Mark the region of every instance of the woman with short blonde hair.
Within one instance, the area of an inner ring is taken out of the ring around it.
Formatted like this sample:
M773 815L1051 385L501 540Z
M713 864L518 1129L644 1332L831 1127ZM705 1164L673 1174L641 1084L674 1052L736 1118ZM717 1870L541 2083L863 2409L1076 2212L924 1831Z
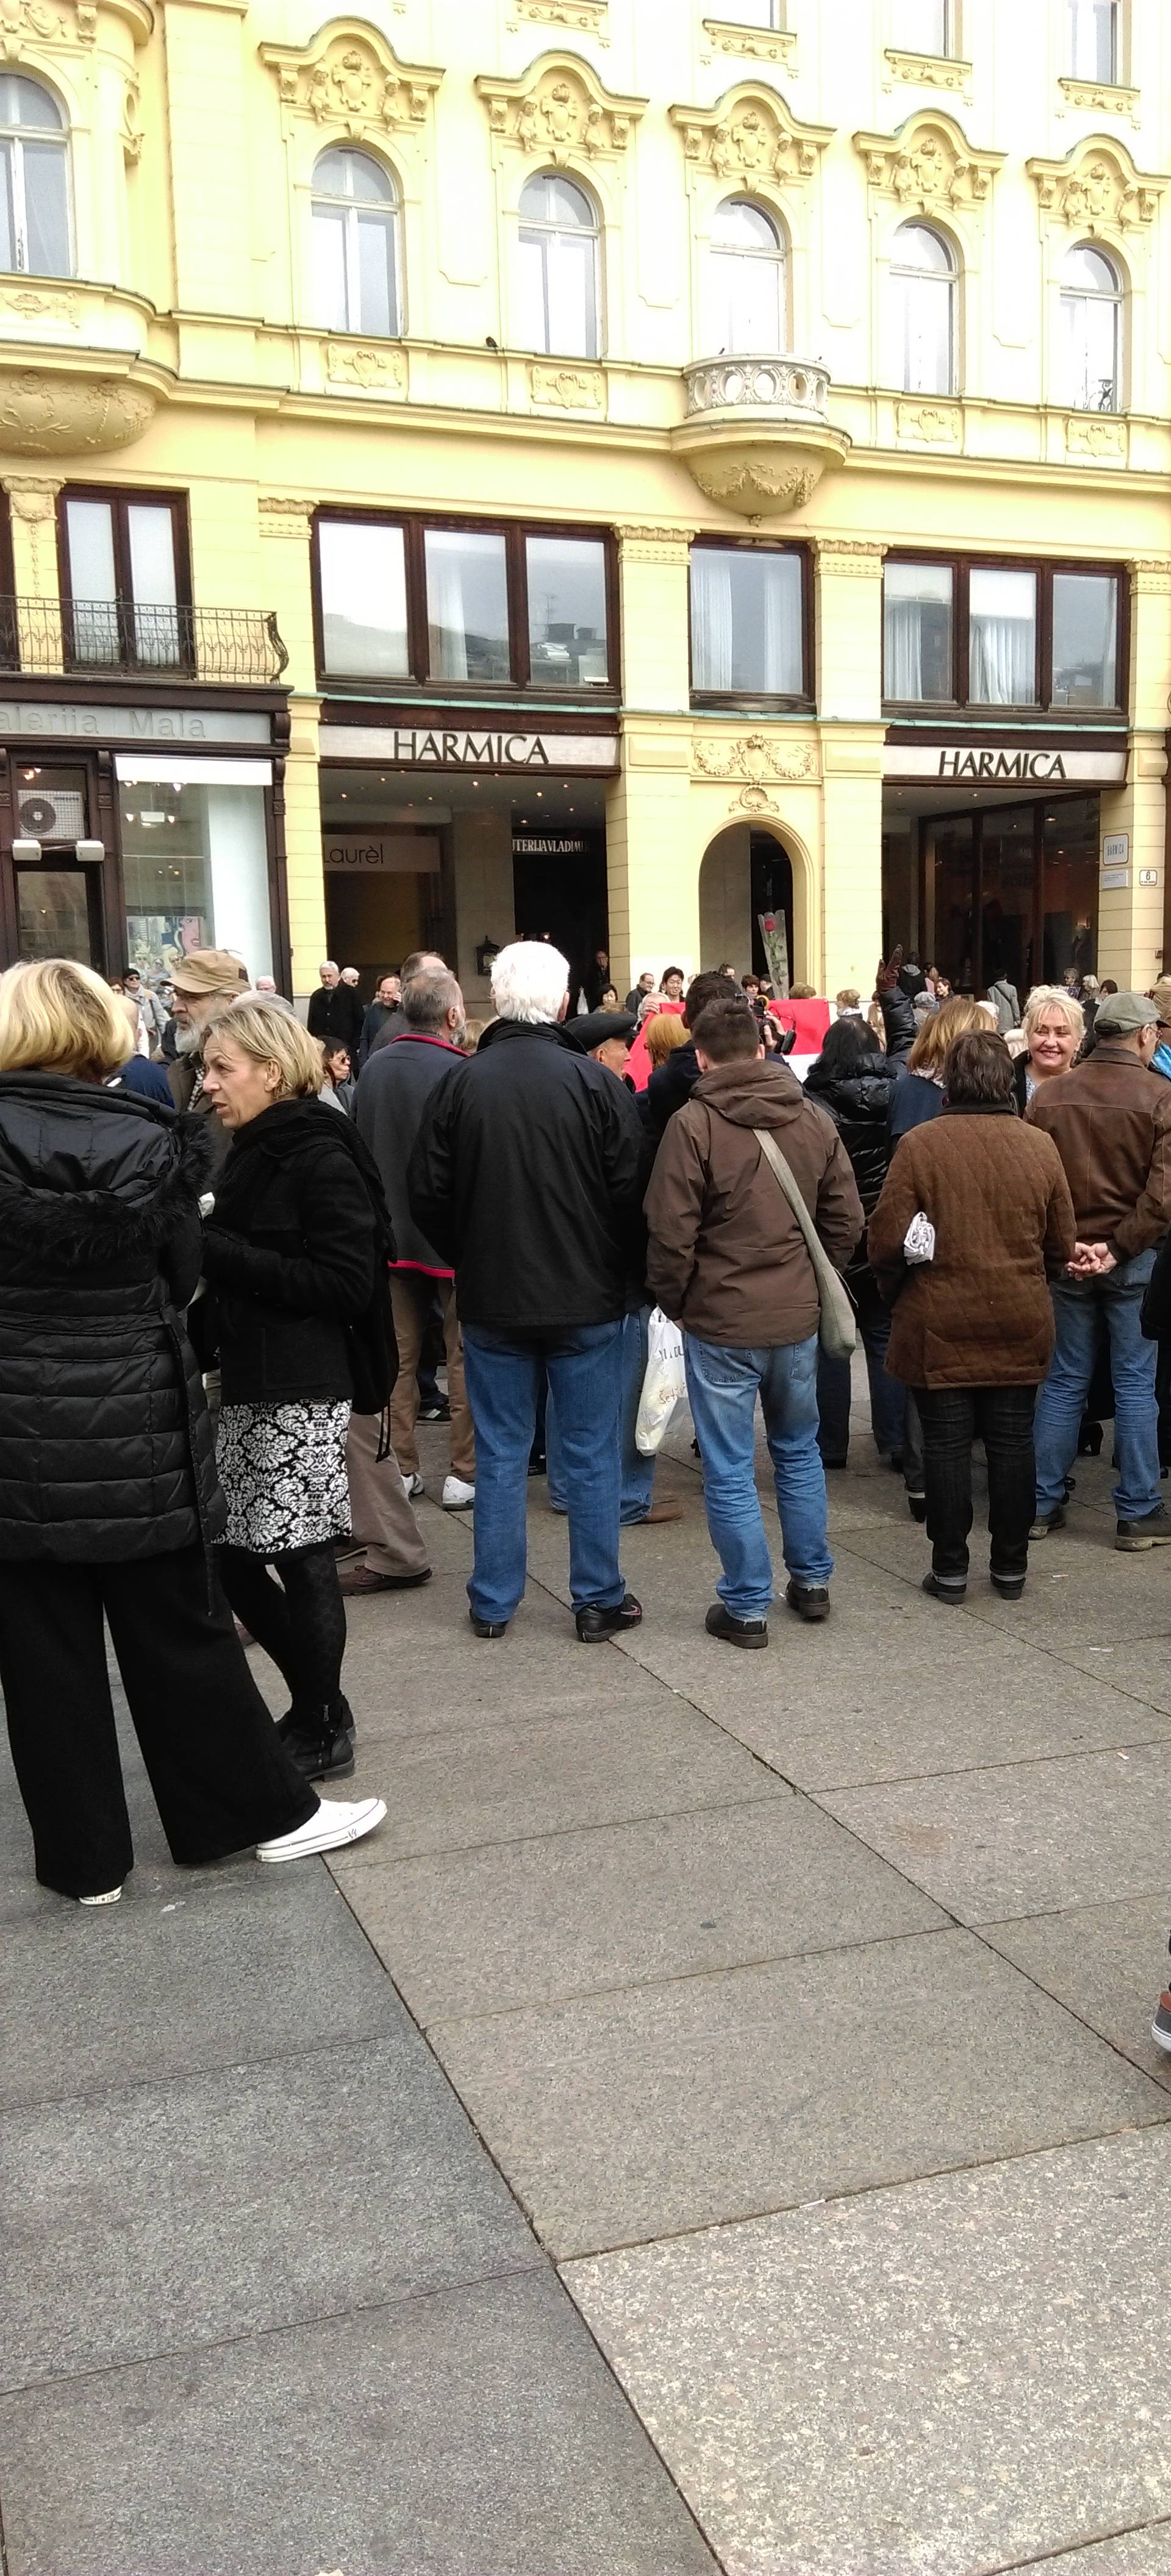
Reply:
M89 968L69 960L52 959L13 965L0 978L0 1071L57 1073L79 1081L104 1082L126 1061L129 1014L132 1008Z
M1013 1096L1018 1110L1022 1115L1037 1085L1069 1071L1085 1038L1085 1015L1080 1002L1064 987L1041 985L1032 989L1022 1015L1023 1050L1014 1066Z
M689 1031L683 1019L674 1013L659 1012L643 1024L646 1045L652 1068L656 1070L666 1062L671 1053L689 1042Z
M204 1088L231 1141L205 1237L204 1269L213 1297L222 1392L216 1456L227 1505L226 1542L217 1553L230 1605L281 1670L292 1698L280 1730L304 1778L346 1777L354 1768L352 1713L340 1685L347 1628L332 1542L351 1533L346 1450L351 1411L382 1413L389 1396L387 1259L391 1232L377 1172L352 1124L324 1104L322 1048L295 1017L260 999L243 997L212 1025L203 1040Z

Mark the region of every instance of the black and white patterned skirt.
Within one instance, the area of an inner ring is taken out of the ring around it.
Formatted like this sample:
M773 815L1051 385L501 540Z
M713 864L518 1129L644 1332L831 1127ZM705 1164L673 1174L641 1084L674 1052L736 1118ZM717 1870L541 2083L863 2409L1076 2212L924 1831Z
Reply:
M351 1407L348 1403L305 1403L278 1404L224 1404L217 1429L217 1467L229 1518L224 1542L264 1558L319 1545L349 1534L351 1526L345 1454Z

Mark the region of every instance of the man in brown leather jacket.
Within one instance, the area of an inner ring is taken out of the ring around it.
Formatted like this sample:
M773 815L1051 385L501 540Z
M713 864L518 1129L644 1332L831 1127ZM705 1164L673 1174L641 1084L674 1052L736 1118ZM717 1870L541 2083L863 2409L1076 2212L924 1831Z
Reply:
M709 1531L724 1568L706 1624L711 1635L744 1648L766 1646L774 1577L754 1477L755 1407L760 1393L775 1480L791 1609L810 1622L827 1617L833 1561L827 1545L825 1476L817 1443L818 1286L801 1229L753 1131L767 1130L789 1164L827 1254L840 1269L864 1233L863 1211L848 1156L835 1128L778 1058L766 1059L752 1007L740 995L706 1004L692 1031L701 1075L689 1102L669 1119L645 1203L650 1233L647 1272L650 1295L683 1329L688 1388L702 1458Z
M1030 1537L1041 1540L1064 1524L1066 1488L1102 1326L1108 1334L1115 1399L1117 1547L1127 1552L1171 1543L1171 1518L1161 1500L1155 1384L1158 1345L1141 1334L1140 1312L1157 1245L1171 1228L1171 1084L1147 1069L1158 1039L1157 1008L1146 996L1125 992L1106 996L1098 1008L1093 1055L1035 1089L1026 1116L1053 1139L1065 1167L1084 1255L1052 1287L1057 1339L1049 1376L1041 1391L1036 1417L1037 1515Z

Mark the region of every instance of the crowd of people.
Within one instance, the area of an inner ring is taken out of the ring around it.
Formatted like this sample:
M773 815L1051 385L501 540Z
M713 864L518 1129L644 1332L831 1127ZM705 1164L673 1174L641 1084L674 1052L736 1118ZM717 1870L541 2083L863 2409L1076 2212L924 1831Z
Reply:
M1171 1544L1163 1496L1171 1353L1171 983L1147 996L1074 975L1021 997L1004 976L978 1001L900 952L879 965L872 994L772 996L756 975L646 971L620 1005L603 950L579 980L549 941L520 941L495 956L489 1022L470 1028L459 980L437 952L416 952L363 1003L356 972L325 963L306 1020L224 949L185 955L165 999L62 960L18 966L0 979L0 1662L16 1770L44 1883L88 1905L115 1900L133 1863L103 1645L105 1617L171 1851L196 1863L251 1845L269 1862L329 1849L377 1829L384 1802L322 1799L317 1784L353 1773L355 1718L343 1685L347 1597L422 1586L431 1572L418 1520L420 1420L448 1429L441 1507L472 1516L469 1616L477 1640L504 1639L524 1597L533 1473L567 1523L573 1625L587 1645L637 1627L644 1613L621 1568L622 1529L682 1514L654 1496L655 1449L638 1435L655 1318L677 1328L718 1576L706 1631L732 1648L767 1649L776 1580L755 1477L758 1398L773 1477L790 1613L818 1625L832 1609L826 1477L849 1459L852 1345L865 1353L873 1437L931 1542L923 1590L942 1607L962 1604L970 1584L974 1443L987 1459L990 1585L1009 1602L1024 1592L1031 1547L1061 1533L1076 1459L1113 1419L1115 1544L1128 1553ZM290 1706L273 1722L245 1661L255 1639L284 1676ZM1155 2034L1171 2054L1171 1998L1163 1998Z

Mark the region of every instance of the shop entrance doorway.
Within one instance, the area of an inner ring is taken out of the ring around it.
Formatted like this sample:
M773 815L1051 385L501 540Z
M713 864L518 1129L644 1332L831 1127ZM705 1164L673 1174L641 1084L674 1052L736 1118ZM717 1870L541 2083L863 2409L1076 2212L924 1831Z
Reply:
M1022 995L1036 983L1061 983L1070 967L1088 973L1096 966L1101 802L1097 794L1016 801L989 795L973 798L962 811L915 788L888 788L884 806L884 937L887 950L898 942L941 970L958 990L982 995L991 982L1005 976Z

